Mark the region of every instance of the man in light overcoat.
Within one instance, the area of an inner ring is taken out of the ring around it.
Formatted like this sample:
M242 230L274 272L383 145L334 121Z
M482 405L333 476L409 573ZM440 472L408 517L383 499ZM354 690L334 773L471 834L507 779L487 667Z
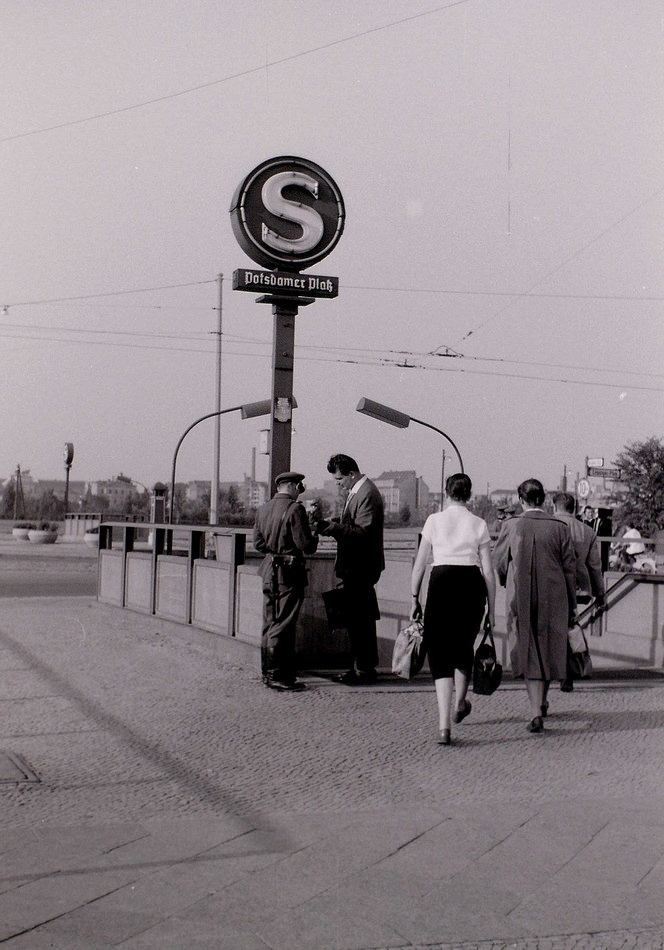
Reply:
M574 624L576 609L576 571L574 551L567 525L542 510L546 494L540 481L529 478L518 487L519 497L523 507L522 516L503 522L494 551L494 562L500 582L506 588L508 644L513 675L525 678L532 717L527 729L532 732L542 732L542 720L548 710L547 696L549 683L552 679L564 680L567 674L567 654L568 628Z

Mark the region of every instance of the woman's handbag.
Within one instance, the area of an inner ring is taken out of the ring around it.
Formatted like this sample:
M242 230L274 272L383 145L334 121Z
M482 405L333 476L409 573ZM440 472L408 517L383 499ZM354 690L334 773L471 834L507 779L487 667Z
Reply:
M394 646L392 660L392 672L400 678L408 680L420 672L424 663L425 653L423 646L423 625L421 621L415 620L397 634Z
M484 635L475 653L473 667L473 691L481 695L491 695L499 686L502 680L503 666L498 662L491 626L487 618L484 627Z
M579 679L590 678L592 674L592 663L587 642L582 628L578 623L568 629L567 676L568 679Z

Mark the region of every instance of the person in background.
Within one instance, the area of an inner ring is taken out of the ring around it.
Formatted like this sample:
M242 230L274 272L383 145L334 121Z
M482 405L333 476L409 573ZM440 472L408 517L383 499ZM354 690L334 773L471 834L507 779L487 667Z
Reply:
M276 493L273 498L257 510L252 542L258 552L266 555L259 572L263 582L263 620L261 650L261 663L264 686L281 691L299 691L306 687L295 679L295 640L297 619L304 600L304 593L307 582L304 555L315 553L319 541L312 529L304 506L296 499L304 492L304 475L297 472L283 472L275 478Z
M472 483L468 476L460 473L448 477L445 487L447 502L443 511L430 515L425 522L411 578L411 619L422 619L420 595L422 583L428 561L433 559L424 612L423 645L426 651L435 688L438 710L438 744L451 744L451 720L458 724L471 713L472 705L466 698L474 657L474 643L482 622L488 600L488 619L493 628L494 622L496 585L491 556L489 530L485 521L468 510L467 505L472 493ZM455 692L454 715L451 702Z
M346 685L357 686L372 685L377 679L378 654L376 621L380 618L375 586L385 566L383 538L384 522L384 506L382 496L372 481L359 471L358 462L343 453L330 457L327 468L346 497L340 520L318 521L318 534L333 537L337 543L335 571L347 596L348 611L347 626L354 666L337 679Z
M504 522L494 550L494 560L500 583L507 588L507 630L513 676L525 678L531 716L527 729L532 733L541 733L548 708L547 693L551 679L564 680L567 674L568 629L576 619L576 562L568 525L542 511L546 494L540 481L530 477L519 486L518 493L524 510L520 517Z
M579 521L574 515L575 499L571 493L559 492L553 495L554 516L568 525L575 553L576 571L577 604L586 605L594 598L598 607L604 604L605 590L600 558L599 546L596 533L588 523Z
M566 491L553 494L554 516L568 525L575 555L576 573L576 593L577 605L587 605L594 599L595 607L602 608L605 601L605 589L597 534L589 524L578 520L574 514L576 504L574 496ZM561 683L561 690L570 693L573 689L573 679L567 675Z
M583 510L582 515L582 521L596 531L597 527L597 516L595 510L592 506L586 505Z

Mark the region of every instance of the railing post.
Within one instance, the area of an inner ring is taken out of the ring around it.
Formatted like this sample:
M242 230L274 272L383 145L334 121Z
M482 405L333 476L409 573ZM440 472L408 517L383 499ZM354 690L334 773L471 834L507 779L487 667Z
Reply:
M189 538L187 564L186 599L186 622L190 624L192 622L193 600L193 578L195 561L203 557L205 553L205 530L199 531L190 531Z
M167 531L164 527L153 524L152 568L151 573L150 613L155 615L156 611L156 588L157 578L158 558L164 551Z
M246 539L246 535L241 532L234 532L232 536L231 557L231 562L229 566L229 601L228 624L228 632L231 637L235 637L236 617L236 602L238 583L238 567L245 563Z
M133 550L134 546L135 532L134 526L128 524L123 526L122 566L121 585L121 601L122 607L126 607L126 589L127 567L127 557L129 552Z

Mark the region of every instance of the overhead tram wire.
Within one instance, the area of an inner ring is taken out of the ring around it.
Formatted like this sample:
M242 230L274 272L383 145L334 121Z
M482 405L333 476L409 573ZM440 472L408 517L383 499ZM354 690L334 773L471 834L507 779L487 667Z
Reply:
M341 364L368 366L425 371L464 373L468 375L479 375L522 380L605 388L637 390L647 392L664 392L664 388L652 387L629 383L609 383L598 381L568 379L530 374L504 373L493 371L447 366L439 366L435 367L408 361L408 356L400 360L386 358L378 359L302 356L298 359L308 362L329 362ZM212 349L173 347L95 340L77 340L42 337L36 338L18 334L14 335L0 334L5 339L26 339L34 342L65 343L69 345L87 345L110 346L133 349L157 350L175 353L189 353L207 356L212 355ZM257 353L235 352L226 355L240 357L257 358ZM269 352L262 357L269 360ZM603 370L607 372L616 372L611 370Z
M374 292L401 293L415 294L422 293L446 296L511 297L522 299L548 299L632 302L664 302L664 295L657 296L602 294L584 294L541 292L529 291L504 291L488 290L409 287L390 287L344 284L340 283L340 290L356 290Z
M137 293L143 293L164 290L177 289L208 284L217 282L213 279L207 279L198 281L141 288L112 291L81 295L63 297L30 301L7 302L3 304L4 308L28 306L32 306L79 301L85 301L104 297L121 296Z
M537 292L532 289L526 291L516 290L453 289L442 287L401 287L374 285L360 285L340 283L340 289L346 290L393 293L424 294L447 296L468 296L546 299L583 300L627 302L664 302L664 295L628 295ZM216 283L216 278L174 284L160 285L151 287L99 292L90 294L22 301L7 302L0 305L5 309L18 307L85 302L101 298L124 296L133 294L200 286ZM160 309L169 309L171 305L134 304L131 308ZM197 307L192 309L208 310L217 308L211 305L207 307Z
M429 357L461 359L470 361L571 370L582 372L610 373L659 379L664 379L664 374L643 371L541 361L520 360L507 357L486 357L475 355L470 356L453 351L444 354L398 349L297 344L296 349L300 354L300 358L315 361L317 357L303 355L302 351L350 353L364 354L375 357L364 365L396 365L404 368L437 369L433 367L408 363L408 358L419 359ZM123 343L115 341L79 340L74 341L19 333L4 333L5 330L35 330L49 333L82 334L101 336L135 337L145 339L187 341L205 343L213 334L208 331L186 334L167 334L156 331L127 331L30 325L0 324L0 335L9 339L23 339L39 342L71 342L130 347L145 349L151 348L174 351L208 353L206 348L195 349ZM252 345L269 348L272 343L267 339L263 340L232 334L223 334L229 345ZM234 352L230 351L228 355L251 356L255 354ZM355 358L338 362L358 362ZM395 362L394 357L400 357L404 362Z
M512 307L515 303L562 269L621 224L656 198L664 193L664 186L662 186L617 220L612 223L580 248L566 258L550 271L535 282L527 292L518 296L515 300L510 302L474 328L468 331L459 339L458 344L462 343L472 335L492 322Z
M76 119L0 138L0 144L71 127L125 113L185 96L257 73L262 73L265 69L287 64L301 58L331 49L364 37L383 31L472 2L472 0L449 0L451 1L426 11L411 15L389 23L367 29L333 41L266 63L255 66L224 77L181 90L125 106Z

